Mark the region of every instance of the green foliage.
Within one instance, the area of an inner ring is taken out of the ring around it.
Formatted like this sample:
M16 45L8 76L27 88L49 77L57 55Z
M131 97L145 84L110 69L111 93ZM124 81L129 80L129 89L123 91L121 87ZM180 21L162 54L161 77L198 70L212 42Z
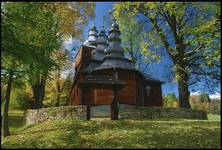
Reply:
M178 107L179 103L179 102L174 93L168 93L166 97L164 97L164 107Z
M30 94L28 93L23 89L17 88L13 88L11 93L10 102L10 106L9 104L10 109L26 110L26 109L30 108L30 103L31 99L32 99Z
M190 98L190 102L193 103L202 103L206 102L207 103L211 102L211 100L208 93L202 93L199 95L191 95Z
M115 4L114 9L114 15L116 19L121 18L126 15L131 16L132 19L145 23L147 28L142 31L146 34L147 41L146 42L150 44L145 44L145 47L152 45L151 47L154 52L160 50L166 50L175 66L175 76L179 84L179 91L180 103L182 107L189 107L188 100L189 93L188 87L197 83L201 80L213 85L210 88L214 87L213 82L220 80L220 29L220 2L120 2ZM148 53L142 53L144 56Z
M210 98L208 94L206 93L202 93L200 96L200 101L201 103L206 102L210 102Z
M67 105L67 101L69 98L70 91L72 82L72 79L73 75L71 71L72 69L72 61L71 61L67 52L68 51L59 51L55 53L53 57L59 65L59 66L49 72L49 77L46 83L46 96L44 100L44 105L48 107L49 106L62 106Z
M1 36L3 40L1 42L2 48L1 46L2 53L1 62L2 62L1 66L3 69L1 76L6 84L8 72L13 69L13 74L17 77L12 80L17 82L23 80L23 84L29 82L35 91L33 93L35 98L44 96L44 94L40 95L39 93L44 93L45 82L49 72L54 69L60 67L60 62L58 57L54 57L54 53L60 50L63 40L71 36L75 38L81 38L83 26L88 23L88 17L94 18L94 8L95 6L93 2L88 2L84 3L80 2L58 2L60 3L50 2L5 2L1 4L2 12L1 10L2 24L2 32Z
M116 18L119 25L120 26L121 36L122 45L125 51L129 53L133 63L138 69L140 69L140 65L145 62L146 63L151 64L149 63L158 62L159 64L160 57L159 53L157 51L153 51L150 47L154 45L151 45L148 37L146 33L146 31L144 31L145 24L141 21L136 21L135 19L131 19L135 16L134 14L126 13L121 15L117 17L115 14L116 14L116 11L114 11L114 17Z
M209 112L213 114L217 114L221 115L221 100L219 99L215 99L211 101L211 104Z
M221 112L220 103L221 105L221 100L219 99L212 99L212 101L207 93L202 93L199 95L192 95L190 96L190 100L191 108L195 110L203 110L209 112L207 113L216 114L220 114Z

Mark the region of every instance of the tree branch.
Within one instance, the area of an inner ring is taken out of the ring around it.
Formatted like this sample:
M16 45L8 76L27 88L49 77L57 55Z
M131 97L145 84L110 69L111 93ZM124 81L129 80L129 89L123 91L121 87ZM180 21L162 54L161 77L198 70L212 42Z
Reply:
M201 51L204 46L203 42L202 44L201 42L197 47L192 50L185 53L184 55L185 57L189 57L195 54L200 51Z

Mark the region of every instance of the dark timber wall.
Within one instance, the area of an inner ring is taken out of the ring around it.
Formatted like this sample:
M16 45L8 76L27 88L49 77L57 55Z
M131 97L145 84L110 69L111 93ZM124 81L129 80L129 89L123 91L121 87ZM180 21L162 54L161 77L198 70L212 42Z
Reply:
M145 98L144 100L145 106L163 106L162 97L162 93L161 86L160 82L159 84L157 83L146 83L146 85L150 85L151 87L150 95L146 95L148 94L145 91L145 87L144 90Z
M126 82L126 84L124 88L120 90L117 96L119 103L123 104L127 104L138 105L142 103L143 97L143 89L141 76L137 75L137 72L126 70L117 69L118 80L120 80L124 82ZM96 99L95 104L110 104L112 100L113 97L112 92L111 90L97 90L95 95L98 96L94 99ZM114 76L114 74L113 70L109 69L110 70L104 70L95 72L94 74L97 75L101 75Z
M122 89L119 92L117 97L119 101L120 104L141 105L148 106L163 106L162 98L161 85L160 83L144 82L141 75L137 72L126 70L117 69L118 79L122 81L126 82L126 86ZM113 94L111 90L97 89L92 90L88 91L85 90L83 91L77 86L79 82L84 80L85 76L84 74L80 74L76 79L77 79L76 84L77 85L73 87L70 98L70 105L83 105L87 103L85 102L81 102L81 96L91 104L89 105L107 105L111 104L113 98ZM106 70L98 71L93 74L97 75L102 75L113 76L113 70L109 69L111 70ZM149 95L147 95L145 88L146 84L147 85L151 86L151 90Z
M163 106L162 98L161 83L152 81L144 80L143 76L139 73L137 71L121 69L116 69L118 75L118 79L127 83L124 88L120 90L117 96L120 104L138 105L145 106ZM84 80L86 75L79 72L83 69L83 68L87 66L91 57L91 52L94 48L92 47L82 46L77 54L75 64L75 69L76 73L72 87L70 95L70 99L69 104L77 106L80 105L85 105L87 101L92 105L110 105L113 99L113 94L111 90L99 89L90 90L90 91L86 90L82 91L82 90L78 85L79 82ZM114 76L114 69L108 69L106 70L102 70L93 72L92 75L110 76ZM147 94L145 86L150 86L151 88L150 94L148 96ZM81 96L82 96L85 101L81 101Z

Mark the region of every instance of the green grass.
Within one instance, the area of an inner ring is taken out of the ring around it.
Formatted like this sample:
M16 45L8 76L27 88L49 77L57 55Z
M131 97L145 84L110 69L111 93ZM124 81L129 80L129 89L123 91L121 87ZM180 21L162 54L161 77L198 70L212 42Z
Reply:
M2 140L2 147L5 148L221 148L220 141L221 140L220 135L221 130L220 123L217 116L211 115L210 116L208 121L190 120L176 120L165 119L164 121L160 120L122 120L112 121L108 119L94 118L90 121L88 121L77 119L67 119L54 121L50 121L35 125L25 126L21 123L17 123L15 124L11 123L12 135ZM16 125L18 129L15 129Z
M221 121L221 116L219 115L212 114L208 114L208 116L207 116L209 121Z
M24 126L25 125L24 118L24 111L20 110L10 110L9 113L9 122L10 130L13 131L20 127Z

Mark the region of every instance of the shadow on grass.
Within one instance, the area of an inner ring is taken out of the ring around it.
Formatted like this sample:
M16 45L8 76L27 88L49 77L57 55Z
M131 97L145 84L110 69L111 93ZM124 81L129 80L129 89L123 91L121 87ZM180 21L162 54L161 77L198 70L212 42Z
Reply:
M60 127L56 128L47 129L41 130L43 129L39 130L35 130L23 132L19 131L19 132L12 134L14 135L18 135L22 134L33 133L34 134L35 133L48 132L56 130L66 130L64 129L69 130L71 130L69 128L65 127L62 128ZM29 126L23 130L33 127L32 126L32 125Z

